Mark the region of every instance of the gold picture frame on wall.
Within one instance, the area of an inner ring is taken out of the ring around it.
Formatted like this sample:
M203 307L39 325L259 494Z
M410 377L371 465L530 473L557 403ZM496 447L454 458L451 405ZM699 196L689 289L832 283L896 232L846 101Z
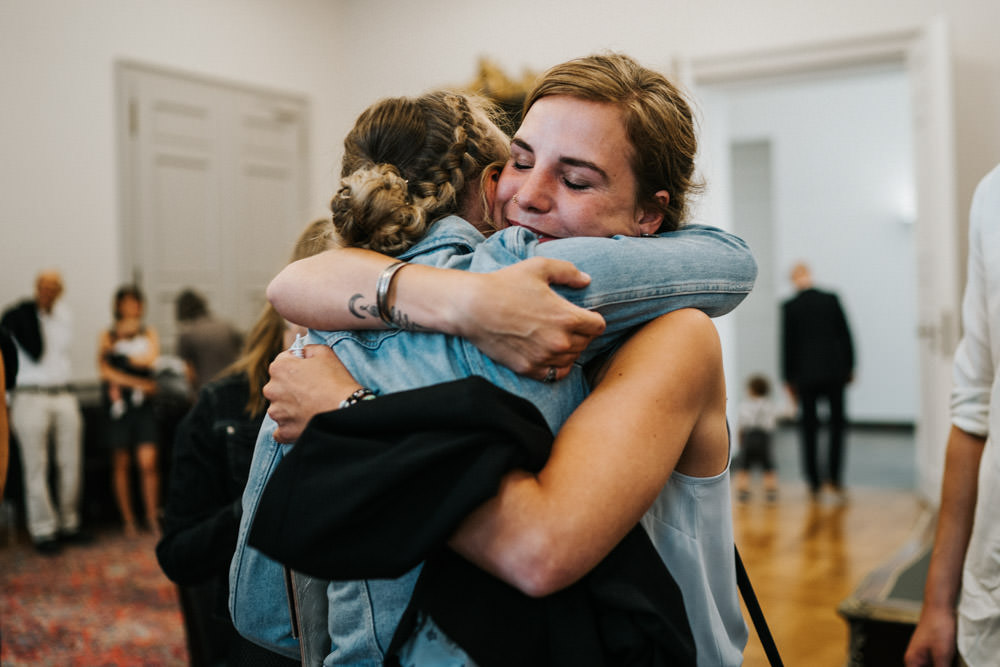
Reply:
M498 122L505 133L511 136L520 124L522 107L527 93L535 83L539 74L526 68L518 78L509 76L500 65L485 56L478 60L476 77L464 86L465 90L486 96L498 106L502 114Z

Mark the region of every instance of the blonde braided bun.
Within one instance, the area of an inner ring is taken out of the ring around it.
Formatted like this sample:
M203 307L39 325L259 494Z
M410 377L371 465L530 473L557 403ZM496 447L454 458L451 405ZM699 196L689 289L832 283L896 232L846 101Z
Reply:
M341 186L331 203L334 222L344 245L371 249L390 254L397 254L412 245L413 239L422 236L426 229L427 211L410 196L407 182L392 165L382 164L358 169L341 180Z
M454 92L438 91L415 98L391 98L379 101L361 114L345 140L345 150L340 187L331 204L334 225L345 245L366 248L390 254L398 254L423 237L431 223L444 216L462 213L463 206L469 204L470 184L477 182L485 167L499 160L505 160L509 150L508 141L492 121L494 110L485 99Z

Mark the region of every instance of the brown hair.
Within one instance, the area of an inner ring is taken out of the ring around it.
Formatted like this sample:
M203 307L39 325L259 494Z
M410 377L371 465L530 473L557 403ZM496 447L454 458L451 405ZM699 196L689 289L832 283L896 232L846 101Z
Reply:
M683 93L663 75L640 65L630 57L620 54L600 54L572 60L553 67L544 74L526 98L524 106L525 115L536 101L546 96L565 95L590 101L612 103L621 109L627 135L632 146L630 161L638 184L637 203L646 208L662 212L664 217L659 231L671 231L680 227L687 217L689 196L703 187L694 180L694 161L697 150L697 135L692 110ZM665 206L653 196L660 190L669 192L669 203Z
M267 407L267 403L262 394L262 388L269 380L269 364L285 348L284 337L288 324L268 302L246 338L240 357L218 375L220 376L242 373L246 374L250 391L245 410L251 418L261 415ZM331 221L327 219L318 219L309 224L297 239L290 262L319 253L333 246L333 230Z
M117 289L113 299L113 306L112 310L115 321L122 319L121 310L121 305L124 300L128 298L133 298L142 306L144 306L144 296L142 290L136 285L132 284L123 285Z
M459 212L471 203L469 184L479 179L487 165L507 158L510 146L491 119L495 114L494 107L483 98L458 92L437 91L414 98L399 97L381 100L362 112L346 139L340 187L331 203L334 225L344 245L365 248L396 255L423 237L430 224L441 217Z
M764 397L770 394L770 384L767 378L761 375L752 375L748 380L747 385L750 395L757 397Z

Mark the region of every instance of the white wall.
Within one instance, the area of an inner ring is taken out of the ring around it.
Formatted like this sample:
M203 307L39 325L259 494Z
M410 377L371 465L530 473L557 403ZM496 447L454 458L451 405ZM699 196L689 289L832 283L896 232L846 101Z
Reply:
M295 11L287 11L285 3L266 0L225 0L170 2L143 0L46 0L26 2L4 0L0 5L0 87L3 91L0 131L3 158L0 162L0 304L5 305L32 292L35 272L48 265L62 270L66 284L65 299L74 311L77 338L73 351L74 377L82 381L96 378L97 331L111 323L110 298L119 281L120 244L114 106L114 62L125 59L309 96L312 106L312 196L331 190L331 170L343 124L330 122L338 100L337 40L331 37L331 26L338 26L337 5L323 0L295 0ZM323 198L317 198L314 214L322 214Z
M113 106L113 62L125 59L307 95L312 103L311 195L321 215L332 187L341 140L357 113L378 96L413 93L437 86L461 84L472 78L477 57L487 55L516 74L526 67L538 70L561 60L603 49L625 50L648 65L667 69L677 55L705 56L832 40L918 26L938 12L950 19L955 62L959 200L964 219L975 183L1000 156L1000 53L994 46L1000 4L969 0L895 0L890 2L791 0L636 0L510 1L485 5L459 0L412 2L375 0L1 0L0 5L0 84L4 99L0 112L0 184L0 305L30 293L34 274L42 266L59 266L67 277L67 300L76 312L79 343L74 349L75 373L81 380L95 377L93 358L97 331L108 323L110 294L118 282L119 225Z

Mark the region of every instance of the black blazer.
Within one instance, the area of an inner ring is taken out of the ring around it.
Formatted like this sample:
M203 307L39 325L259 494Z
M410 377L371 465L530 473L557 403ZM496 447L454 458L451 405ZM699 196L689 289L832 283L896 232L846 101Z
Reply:
M855 360L852 338L847 320L838 298L835 294L811 288L802 291L782 305L782 372L784 380L793 387L830 384L847 384L853 371Z
M44 344L41 334L41 328L38 316L38 309L36 301L24 301L4 312L0 324L7 328L10 333L29 356L36 361L40 359L44 350Z
M17 353L17 349L13 338L4 326L0 324L0 352L2 355L4 367L5 381L5 389L9 391L15 386L19 363Z
M248 541L263 553L299 571L323 579L396 578L424 561L412 598L387 654L386 665L394 664L394 652L409 636L417 611L423 610L481 666L596 667L695 665L695 648L681 592L641 526L636 526L602 562L578 582L545 598L531 598L466 561L444 545L466 514L496 493L502 474L514 468L537 471L546 463L553 436L534 405L475 376L465 379L387 396L316 416L274 473L261 496Z

